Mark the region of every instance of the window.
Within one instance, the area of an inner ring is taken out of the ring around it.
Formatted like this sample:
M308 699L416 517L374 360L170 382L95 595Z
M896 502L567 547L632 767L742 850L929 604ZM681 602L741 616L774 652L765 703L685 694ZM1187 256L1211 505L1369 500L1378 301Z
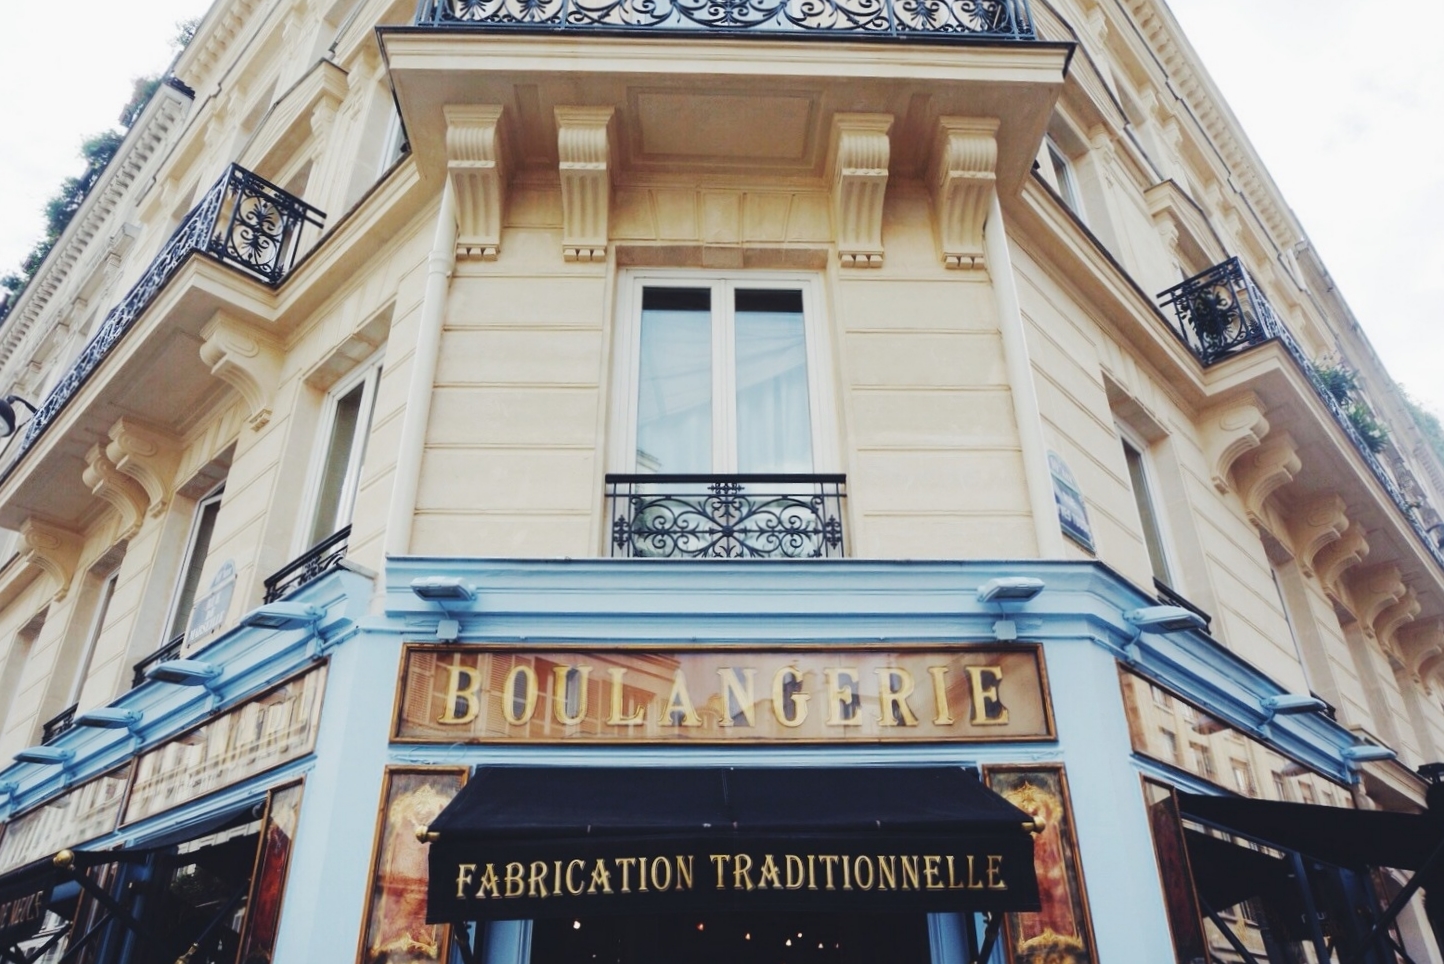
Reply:
M64 705L69 706L77 704L90 668L97 645L103 629L119 578L119 571L113 571L103 579L96 602L94 613L80 657L77 663L74 678Z
M1293 797L1286 780L1282 773L1278 771L1274 771L1271 775L1277 800L1284 801L1292 801Z
M313 512L305 531L306 541L302 549L312 547L350 524L362 468L381 366L372 364L340 383L327 397L318 462L313 472L314 484Z
M1044 160L1048 163L1043 176L1055 190L1070 210L1081 218L1084 214L1078 182L1071 160L1050 136L1044 140Z
M204 566L207 559L224 490L222 485L200 500L196 508L181 572L181 577L166 635L162 642L162 646L174 641L184 634L195 602Z
M1177 737L1174 732L1166 728L1160 728L1160 733L1166 762L1179 763L1179 750Z
M1171 709L1171 699L1169 694L1164 690L1156 685L1150 684L1151 697L1154 704L1159 708L1167 710Z
M1243 796L1253 798L1257 796L1250 768L1246 762L1235 759L1230 761L1233 781L1236 789Z
M1210 781L1215 781L1215 767L1210 749L1203 744L1190 742L1191 768L1192 772Z
M744 279L712 280L637 278L631 291L633 306L624 314L634 329L625 336L630 353L630 391L621 408L627 413L621 470L643 474L809 474L831 459L829 434L824 430L827 411L818 383L820 351L814 282L749 276Z
M1138 512L1143 535L1154 577L1166 586L1172 586L1164 545L1163 534L1150 483L1150 473L1143 447L1133 442L1125 435L1121 440L1129 475L1129 479Z

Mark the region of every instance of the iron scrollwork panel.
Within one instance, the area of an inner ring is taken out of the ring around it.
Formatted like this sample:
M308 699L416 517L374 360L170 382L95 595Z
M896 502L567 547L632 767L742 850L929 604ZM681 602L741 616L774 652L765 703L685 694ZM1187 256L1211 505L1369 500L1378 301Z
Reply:
M417 25L439 27L455 25L525 28L687 31L743 33L841 32L874 36L923 35L1016 39L1035 38L1026 0L425 0L418 12Z
M612 555L637 558L748 558L799 559L843 556L841 501L844 497L842 477L724 477L610 476L608 484L612 515Z

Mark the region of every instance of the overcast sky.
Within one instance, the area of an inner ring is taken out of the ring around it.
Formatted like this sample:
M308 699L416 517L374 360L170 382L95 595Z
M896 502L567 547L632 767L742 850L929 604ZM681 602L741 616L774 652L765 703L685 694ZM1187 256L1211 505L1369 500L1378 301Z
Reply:
M1444 5L1437 0L1398 0L1362 7L1352 0L1168 0L1392 373L1410 392L1444 415L1444 310L1444 57L1437 44L1444 31ZM0 140L0 274L11 272L42 232L41 209L63 178L80 172L77 148L84 137L113 126L135 76L162 71L171 60L175 22L204 13L210 0L71 0L63 5L5 0L0 3L0 88L8 92Z

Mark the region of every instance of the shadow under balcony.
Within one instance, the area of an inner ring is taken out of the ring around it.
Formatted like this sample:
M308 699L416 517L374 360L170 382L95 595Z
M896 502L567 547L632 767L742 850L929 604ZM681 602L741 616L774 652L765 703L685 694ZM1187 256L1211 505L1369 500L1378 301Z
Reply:
M842 506L846 494L844 475L613 475L606 476L606 495L609 509L611 556L629 558L819 559L844 557Z
M1406 465L1388 450L1387 435L1378 429L1374 414L1362 397L1346 400L1309 356L1236 256L1159 294L1161 305L1173 311L1171 329L1205 368L1212 369L1271 343L1277 345L1293 370L1294 380L1302 379L1310 406L1321 406L1346 442L1389 498L1429 555L1444 570L1444 526L1435 507L1429 505ZM1254 374L1238 380L1238 387L1249 387L1268 399L1270 430L1287 430L1301 440L1307 438L1306 424L1299 422L1292 391L1281 394L1269 387L1278 383ZM1337 483L1342 478L1336 471L1327 476Z
M273 294L296 267L306 237L314 239L325 215L279 187L233 164L185 217L125 296L103 317L89 341L8 444L0 474L0 486L8 487L0 523L12 527L32 513L61 522L83 518L94 496L77 483L85 469L85 450L123 415L166 430L181 430L227 389L200 357L204 326L221 312L248 323L264 323L272 311Z

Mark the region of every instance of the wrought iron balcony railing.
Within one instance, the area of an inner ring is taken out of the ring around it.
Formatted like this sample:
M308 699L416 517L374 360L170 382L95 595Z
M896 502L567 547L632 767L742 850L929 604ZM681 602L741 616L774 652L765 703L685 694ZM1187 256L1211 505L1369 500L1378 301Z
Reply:
M151 667L168 660L179 658L186 634L182 633L173 638L159 649L142 659L133 666L132 688L137 687L144 683L147 678L146 674Z
M607 475L606 482L611 522L611 556L638 558L716 558L785 559L832 558L844 556L841 504L845 496L845 475Z
M74 727L74 721L78 708L78 704L73 704L42 725L42 743L49 744Z
M1441 568L1444 568L1444 547L1433 537L1421 511L1420 495L1409 496L1399 482L1399 475L1389 469L1378 454L1378 444L1364 438L1345 406L1325 382L1318 369L1245 270L1239 259L1234 257L1158 295L1164 307L1173 307L1176 323L1172 330L1206 367L1258 345L1277 339L1312 385L1318 397Z
M295 263L304 226L321 227L324 214L262 178L234 164L185 218L124 299L108 313L94 336L28 422L5 472L6 476L90 378L191 254L200 253L273 287L279 286Z
M1037 39L1026 0L420 0L415 21L416 26L545 32L725 34L794 38L805 37L844 39L902 39L947 42Z
M348 525L312 548L264 580L264 603L270 603L284 598L313 580L337 568L348 550L351 527Z

